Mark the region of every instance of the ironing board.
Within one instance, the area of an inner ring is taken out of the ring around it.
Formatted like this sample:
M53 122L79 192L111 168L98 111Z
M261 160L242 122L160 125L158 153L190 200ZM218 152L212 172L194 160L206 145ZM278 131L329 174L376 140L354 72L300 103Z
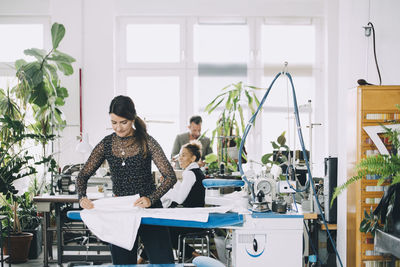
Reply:
M230 226L234 226L242 224L244 220L242 214L234 213L210 213L207 222L188 221L184 220L167 219L163 219L148 217L142 217L141 224L154 225L165 226L178 227L201 228L218 228ZM67 217L72 220L81 221L80 211L67 211Z

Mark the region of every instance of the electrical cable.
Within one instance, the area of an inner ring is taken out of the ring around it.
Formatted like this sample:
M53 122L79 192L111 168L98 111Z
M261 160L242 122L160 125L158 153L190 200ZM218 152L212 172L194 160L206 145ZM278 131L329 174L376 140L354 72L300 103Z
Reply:
M297 204L295 200L295 193L290 194L292 195L294 205L296 209L296 212L298 212L298 209Z
M379 80L379 85L382 85L382 81L380 71L378 64L376 53L376 49L375 32L374 25L370 22L369 21L367 25L370 25L372 29L373 39L373 48L375 63L377 69Z
M300 121L297 101L293 81L290 73L286 72L281 72L276 75L264 96L257 109L253 115L250 119L246 127L240 144L238 156L239 159L238 162L239 169L242 179L249 185L252 196L252 200L255 201L254 183L249 181L246 177L243 170L241 156L243 152L244 143L258 113L262 107L273 85L278 77L282 74L287 76L290 82L292 88L293 96L293 103L296 121L298 134L304 158L307 168L308 175L308 179L306 186L308 186L307 184L311 184L311 187L313 191L319 211L328 235L330 241L337 257L339 261L341 267L343 266L341 259L329 230L328 226L316 193L315 186L312 176L303 138Z
M306 230L308 236L309 242L311 245L312 249L314 253L314 255L317 255L318 255L318 254L315 248L314 244L311 239L310 237L310 233L308 228L304 220L303 219L303 223L305 227L305 231ZM322 263L319 257L317 256L317 259L320 264L321 267L322 265Z

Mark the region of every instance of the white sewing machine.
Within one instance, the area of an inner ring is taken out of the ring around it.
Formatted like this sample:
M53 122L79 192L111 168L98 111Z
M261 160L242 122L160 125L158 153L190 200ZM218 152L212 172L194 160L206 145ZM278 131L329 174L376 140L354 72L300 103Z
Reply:
M233 267L252 266L284 266L291 267L302 266L303 215L292 212L281 214L270 211L262 212L258 212L252 211L253 206L249 204L250 197L245 187L245 183L241 180L213 179L203 181L203 185L207 188L206 193L206 204L211 205L234 205L234 211L244 214L244 222L242 226L225 227L232 230L232 234L230 242L232 243L232 251L230 261ZM258 203L267 203L267 207L274 199L275 195L278 190L288 190L288 184L278 183L271 177L267 177L254 182L254 188L257 196L263 196ZM242 186L243 190L224 195L219 194L219 188L229 186L238 187Z

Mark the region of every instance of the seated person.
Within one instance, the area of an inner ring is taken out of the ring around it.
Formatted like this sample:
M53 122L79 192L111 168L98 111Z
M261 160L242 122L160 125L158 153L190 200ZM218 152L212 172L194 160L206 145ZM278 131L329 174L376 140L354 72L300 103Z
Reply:
M200 138L201 132L202 118L199 116L192 116L190 119L188 128L189 132L184 133L177 135L172 149L171 158L172 160L180 151L182 146L190 142L190 141L197 140L201 142L202 148L201 152L202 152L201 160L198 163L201 168L205 164L201 161L205 158L205 156L212 153L212 149L210 145L210 139L204 136Z
M171 208L180 205L184 207L204 207L205 201L205 189L202 184L202 182L205 177L203 173L200 169L198 163L201 157L201 144L197 141L193 141L183 146L179 155L179 160L180 166L185 169L182 174L182 181L178 181L165 195L161 197L162 204L164 208ZM169 228L173 248L178 249L178 238L180 234L197 232L203 229L178 227L171 227ZM185 247L185 258L189 258L199 256L199 254L190 246L186 244ZM143 251L138 261L138 264L143 263L147 257Z

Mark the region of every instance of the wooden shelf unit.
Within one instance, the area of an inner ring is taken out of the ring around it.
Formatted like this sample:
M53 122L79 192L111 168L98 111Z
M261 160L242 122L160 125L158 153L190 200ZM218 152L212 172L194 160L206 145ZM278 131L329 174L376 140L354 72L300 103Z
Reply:
M347 137L347 180L355 174L355 165L363 158L367 156L366 150L371 150L376 153L377 148L371 143L367 134L363 129L364 126L368 126L384 124L389 124L400 120L400 115L398 110L395 105L400 103L400 86L360 86L350 90L348 100ZM347 191L347 266L364 267L371 261L386 261L390 259L374 253L374 246L372 240L372 235L359 232L360 223L364 216L364 210L374 209L377 205L379 200L382 196L383 192L381 187L374 188L377 184L378 180L374 179L368 180L364 178L349 187Z

